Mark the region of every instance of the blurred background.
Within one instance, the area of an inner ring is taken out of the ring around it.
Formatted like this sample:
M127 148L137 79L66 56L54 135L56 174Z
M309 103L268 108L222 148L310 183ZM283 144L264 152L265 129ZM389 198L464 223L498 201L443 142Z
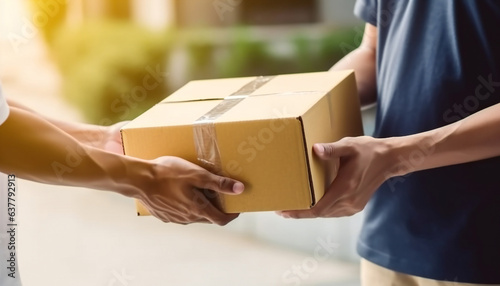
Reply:
M0 0L0 79L5 94L44 114L57 118L105 125L134 118L190 80L303 72L324 71L360 44L364 24L353 16L354 1L350 0L13 0ZM149 217L136 217L133 201L113 194L77 188L66 188L44 185L20 180L19 233L21 272L25 286L38 285L331 285L347 286L359 285L358 260L355 245L363 214L347 218L298 221L285 220L272 213L247 213L225 227L199 225L187 226L165 225ZM365 134L371 134L373 127L373 109L363 111ZM144 77L154 78L155 84L144 84Z

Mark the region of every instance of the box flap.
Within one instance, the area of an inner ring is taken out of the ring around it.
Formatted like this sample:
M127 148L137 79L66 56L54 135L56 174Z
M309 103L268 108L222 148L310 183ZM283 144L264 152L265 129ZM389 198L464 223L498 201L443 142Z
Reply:
M161 103L168 102L178 102L202 100L222 99L236 92L249 83L255 80L258 77L244 77L242 78L216 79L208 80L196 80L188 83L163 100Z

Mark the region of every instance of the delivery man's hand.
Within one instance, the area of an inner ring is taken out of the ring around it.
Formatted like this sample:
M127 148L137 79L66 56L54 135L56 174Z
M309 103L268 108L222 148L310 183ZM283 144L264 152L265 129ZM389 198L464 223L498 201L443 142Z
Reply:
M384 139L377 139L370 137L364 136L360 137L345 138L339 141L333 143L315 144L313 147L315 153L321 160L328 161L340 160L340 164L337 176L331 185L326 188L324 197L312 208L308 210L278 212L279 215L289 218L339 217L352 215L362 211L372 195L379 186L387 179L389 174L387 171L393 166L388 154L389 147L385 143Z
M153 215L165 222L170 222L182 224L197 222L214 223L220 225L224 225L236 218L239 214L225 214L215 207L204 195L204 190L211 190L216 192L235 195L243 192L244 186L242 183L232 179L215 175L200 167L185 160L175 157L161 157L153 161L156 163L153 174L154 178L148 182L142 192L138 197Z

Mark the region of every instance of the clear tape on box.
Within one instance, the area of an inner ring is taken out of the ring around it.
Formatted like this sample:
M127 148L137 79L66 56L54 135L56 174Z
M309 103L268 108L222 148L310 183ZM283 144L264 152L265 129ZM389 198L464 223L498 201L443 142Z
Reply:
M215 125L216 119L231 109L261 87L274 78L273 76L260 76L245 85L237 91L225 98L219 104L195 121L193 125L194 141L197 154L197 158L205 168L214 173L219 175L222 171L222 168L219 147L218 146Z
M273 79L275 76L260 76L245 85L237 91L226 97L217 105L205 114L196 120L193 125L193 133L194 143L198 160L204 168L215 174L223 175L221 156L216 133L215 123L218 118L230 110L248 97L258 89ZM324 94L327 92L315 90L317 91L302 91L262 94L254 95L255 96L265 96L278 95L282 96L291 95L302 95ZM223 197L218 194L206 189L205 194L212 198L218 198L213 202L220 206L223 204Z

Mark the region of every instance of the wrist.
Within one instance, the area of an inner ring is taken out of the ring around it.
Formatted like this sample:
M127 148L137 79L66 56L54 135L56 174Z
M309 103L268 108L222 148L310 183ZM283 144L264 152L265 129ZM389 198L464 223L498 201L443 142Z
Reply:
M104 149L105 143L109 140L110 134L110 126L101 126L86 124L82 124L77 131L74 132L73 135L76 139L85 144L100 149Z
M435 147L432 138L425 133L413 135L408 136L394 137L384 139L389 146L387 159L391 162L392 167L388 177L403 176L413 172L425 169L430 155L434 152Z
M88 155L94 161L94 165L101 171L100 179L95 179L96 188L112 191L128 197L139 198L143 195L144 190L148 190L151 186L151 182L153 182L154 173L153 171L154 165L148 161L131 157L108 152L89 146L84 146L88 150Z
M125 196L134 198L139 199L144 197L147 190L151 190L154 186L153 185L155 177L155 164L149 161L123 156L126 160L123 165L125 170L121 179L116 179L120 186L118 192L119 193Z

